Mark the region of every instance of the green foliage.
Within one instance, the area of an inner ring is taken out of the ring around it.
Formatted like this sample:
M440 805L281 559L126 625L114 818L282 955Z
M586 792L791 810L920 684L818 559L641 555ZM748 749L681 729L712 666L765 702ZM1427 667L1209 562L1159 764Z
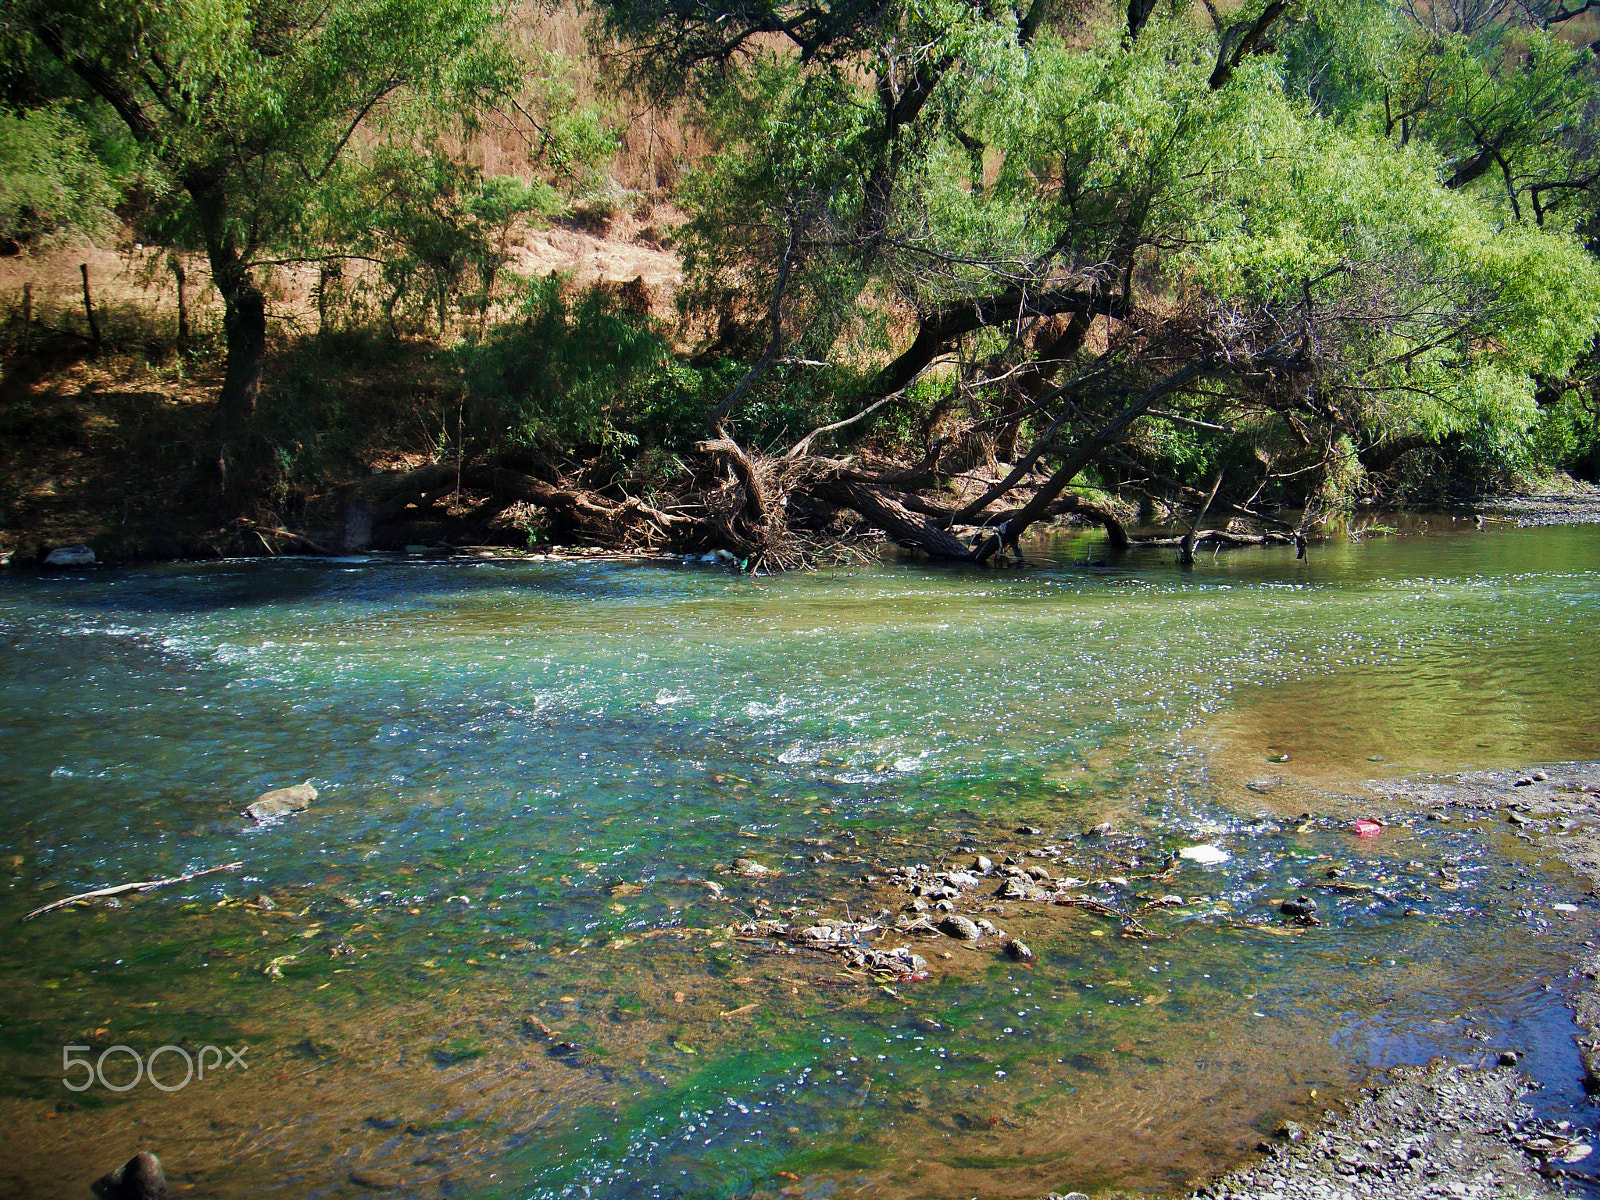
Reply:
M0 113L0 238L20 244L40 245L62 234L95 235L108 223L117 194L106 167L93 155L88 132L58 106L18 114Z
M494 326L480 342L461 346L455 353L477 420L512 445L556 450L592 446L612 447L636 440L626 428L625 401L635 387L666 362L669 350L648 319L625 308L612 293L602 288L588 288L572 299L560 279L523 280L521 314L516 320Z
M354 248L379 261L385 293L382 304L393 329L397 310L408 299L434 314L441 337L449 330L451 308L457 304L484 314L498 275L510 259L509 241L513 223L529 215L549 216L563 205L554 189L542 182L526 184L512 177L485 177L477 169L440 150L389 144L377 147L350 188L330 201L331 218L336 225L354 231Z
M515 62L501 34L502 8L493 0L287 0L265 6L232 0L23 0L0 22L0 42L30 65L30 77L53 82L67 100L119 121L145 157L161 204L149 215L152 226L164 239L206 247L216 284L230 303L263 257L313 253L324 194L344 183L343 164L359 128L413 123L421 113L441 129L471 118L512 87Z

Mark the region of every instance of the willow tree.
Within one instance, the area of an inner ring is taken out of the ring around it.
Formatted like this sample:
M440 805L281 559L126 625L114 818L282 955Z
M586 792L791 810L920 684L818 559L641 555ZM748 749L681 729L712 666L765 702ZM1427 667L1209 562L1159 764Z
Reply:
M1091 476L1200 507L1231 473L1221 507L1254 516L1254 498L1297 478L1303 494L1346 489L1364 453L1410 433L1439 438L1464 429L1527 430L1541 382L1566 376L1595 333L1600 275L1569 220L1519 221L1526 211L1551 212L1559 142L1563 186L1580 182L1584 137L1565 130L1596 94L1592 60L1536 30L1491 42L1407 27L1402 8L1373 4L1316 22L1282 0L1259 0L1194 17L1138 0L1114 16L1054 15L1048 0L1010 6L954 0L752 0L706 7L697 0L600 0L611 34L636 47L634 83L691 95L721 148L687 189L689 298L744 316L719 344L748 368L712 411L709 449L730 459L750 502L728 532L755 548L798 510L757 493L776 488L855 510L896 537L942 557L982 557L1035 521L1074 505L1069 487ZM806 373L831 373L837 417L778 457L790 464L897 411L925 430L988 439L1012 468L994 486L954 503L925 494L952 476L932 435L916 471L844 463L762 469L738 444L739 416L754 394L791 387ZM1381 125L1384 78L1409 81L1407 137ZM1416 83L1430 69L1451 86ZM1487 162L1508 180L1496 194Z
M508 87L513 65L499 37L503 13L499 0L12 0L0 21L0 38L14 74L31 75L38 94L55 78L116 114L203 248L224 307L226 368L217 406L220 465L226 471L227 446L255 414L266 347L267 307L260 274L264 266L295 247L324 190L338 183L341 167L369 124L403 103L457 116L471 113Z

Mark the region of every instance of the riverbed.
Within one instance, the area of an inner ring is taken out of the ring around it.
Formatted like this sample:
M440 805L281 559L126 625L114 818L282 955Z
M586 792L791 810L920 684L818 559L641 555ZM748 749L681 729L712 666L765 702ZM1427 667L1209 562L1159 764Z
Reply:
M146 1147L193 1196L347 1196L385 1189L423 1197L1020 1196L1111 1187L1162 1196L1236 1160L1287 1118L1310 1115L1376 1067L1519 1050L1547 1114L1587 1112L1566 1002L1570 953L1595 931L1589 885L1500 823L1433 822L1359 788L1366 778L1600 757L1600 526L1521 528L1441 517L1392 520L1312 548L1226 551L1181 570L1169 550L1110 557L1098 537L1065 534L1037 546L1024 570L959 570L914 563L754 580L703 565L308 560L170 566L0 578L0 872L2 1121L14 1134L0 1176L23 1196L79 1196L88 1179ZM1117 912L1159 892L1142 937L1090 907L999 902L986 886L964 905L1008 935L969 944L894 932L909 896L891 886L891 866L969 864L979 855L1080 871L1090 895ZM866 916L926 960L926 979L883 980L829 956L740 932L761 918L795 923ZM16 923L26 911L79 891L240 861L241 869ZM131 1086L133 1053L247 1046L242 1063L186 1082L178 1053ZM261 791L308 780L320 791L309 810L261 827L239 811ZM1345 882L1311 928L1284 922L1278 904L1333 877ZM63 1086L65 1046L104 1067L84 1092ZM1214 866L1172 856L1200 844L1228 855Z

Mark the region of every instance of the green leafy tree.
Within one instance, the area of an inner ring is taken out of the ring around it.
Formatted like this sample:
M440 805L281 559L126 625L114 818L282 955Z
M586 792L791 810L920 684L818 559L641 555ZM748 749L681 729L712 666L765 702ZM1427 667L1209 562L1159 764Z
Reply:
M1243 504L1296 478L1302 491L1345 495L1361 481L1364 453L1402 437L1451 438L1486 425L1516 437L1536 423L1539 380L1564 376L1595 335L1600 273L1565 221L1517 221L1540 180L1583 147L1572 126L1594 89L1587 55L1539 31L1423 30L1405 10L1369 2L1382 21L1330 20L1303 34L1309 16L1281 0L1258 0L1195 20L1136 0L1115 20L950 0L903 0L885 5L754 2L710 9L688 0L601 0L612 30L644 45L635 80L695 96L720 147L688 195L693 217L685 239L691 296L747 315L747 337L722 339L751 366L711 415L734 420L757 392L787 387L794 371L855 366L856 433L918 394L912 384L932 372L951 386L922 423L1002 445L1017 469L980 501L899 523L893 532L941 555L975 552L946 531L979 520L1038 465L1051 464L1049 480L1005 520L1008 538L1044 515L1079 475L1204 499L1203 481L1163 479L1150 429L1176 423L1219 444L1187 461L1209 471L1240 427L1273 448L1237 486ZM1406 97L1432 96L1400 137L1381 123L1385 79L1416 66ZM1491 168L1511 182L1490 190ZM1320 64L1328 79L1296 75Z
M79 97L109 107L179 200L176 215L203 247L223 303L227 361L218 410L219 443L226 447L253 417L266 345L266 302L259 272L278 256L294 252L321 191L337 185L351 148L373 122L402 102L458 117L472 114L508 88L514 64L500 37L502 7L490 0L15 0L0 19L3 52L37 82L53 78L72 83Z
M0 116L0 239L17 245L38 244L60 233L76 232L92 236L107 224L118 193L109 172L94 154L86 131L69 115L53 107Z

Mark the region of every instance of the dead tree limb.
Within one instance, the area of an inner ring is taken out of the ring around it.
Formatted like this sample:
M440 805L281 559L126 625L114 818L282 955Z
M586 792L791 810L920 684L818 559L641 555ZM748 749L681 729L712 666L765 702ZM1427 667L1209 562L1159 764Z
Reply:
M1155 400L1211 370L1214 364L1213 356L1207 354L1155 383L1081 443L1026 505L1001 527L1000 535L977 553L981 562L1003 545L1010 545L1016 552L1018 540L1029 525L1042 518L1050 505L1076 476L1098 455L1121 438L1128 428Z
M854 511L901 545L921 550L933 557L953 561L968 561L974 556L971 548L947 530L937 519L919 515L867 482L835 477L820 481L809 489L815 495L833 505Z
M1223 471L1218 471L1210 490L1193 520L1188 523L1186 532L1180 542L1180 564L1191 567L1194 562L1195 527L1204 519L1216 496L1223 478Z
M145 891L187 881L217 872L237 870L243 867L243 862L235 862L172 877L122 884L89 891L64 898L31 911L22 917L21 921L86 900L108 897L132 891Z
M882 397L850 417L815 428L791 448L784 457L792 459L800 458L808 454L812 443L820 436L846 428L861 421L886 404L897 398L900 393L896 392Z

